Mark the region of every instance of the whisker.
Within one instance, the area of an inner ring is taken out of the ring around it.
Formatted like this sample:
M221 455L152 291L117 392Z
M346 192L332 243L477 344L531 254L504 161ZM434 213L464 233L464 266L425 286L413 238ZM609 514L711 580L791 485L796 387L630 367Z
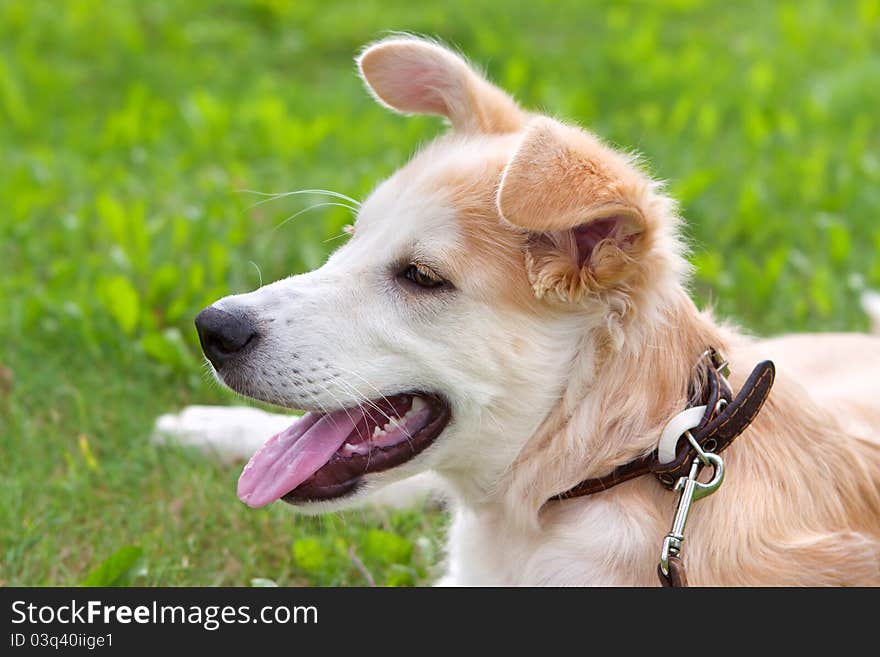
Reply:
M366 404L370 405L381 414L390 420L386 413L371 400L355 389L351 384L340 379L336 379L336 383L346 386L349 390L349 393L357 400L364 400L358 403L362 406ZM367 455L367 461L364 469L368 469L371 462L372 450L368 446ZM371 437L368 437L366 442L369 444Z
M350 234L344 232L340 234L329 238L323 241L322 243L326 244L326 243L342 238L350 236L348 235Z
M351 422L356 426L357 424L347 408L342 403L325 385L318 381L314 382L323 389L327 394L331 396L334 400L345 412Z
M256 190L242 189L237 191L244 193L250 193L267 197L278 198L302 194L322 194L332 196L349 201L359 206L362 203L351 197L336 191L316 188L304 189L285 192L274 193L262 192Z
M290 221L311 210L322 207L333 206L342 207L347 209L352 212L356 211L349 206L344 204L333 202L324 202L322 203L314 204L295 213L284 220L273 228L274 232Z
M363 382L373 389L375 392L379 394L383 401L384 401L390 405L390 401L381 391L381 390L368 380L358 373L354 371L338 365L334 365L335 368L340 370L346 373L354 376L358 378Z
M324 405L320 401L315 394L310 392L307 389L306 392L309 396L312 401L320 408L323 415L329 415L329 413Z
M412 438L411 434L395 420L397 419L390 416L372 400L371 400L349 383L341 379L337 379L336 383L346 386L354 397L362 400L361 405L365 404L369 405L383 416L390 422L394 423L408 438ZM383 396L386 402L391 403Z
M352 203L355 207L359 208L362 203L344 194L330 190L318 189L306 189L287 192L275 193L269 193L246 189L239 189L238 193L248 193L268 197L247 208L249 209L282 198L303 194L317 194L334 197Z
M413 437L407 430L396 421L396 418L391 417L374 402L361 393L349 383L341 379L337 379L337 383L346 385L352 392L353 396L362 398L364 402L370 405L390 422L392 422L405 436L412 450L415 450L411 441ZM393 406L388 398L373 384L356 372L349 370L343 367L337 366L337 368L359 378L376 391L389 406Z
M249 263L253 265L257 271L258 272L259 280L259 287L263 287L263 282L262 273L260 267L253 261L249 261Z

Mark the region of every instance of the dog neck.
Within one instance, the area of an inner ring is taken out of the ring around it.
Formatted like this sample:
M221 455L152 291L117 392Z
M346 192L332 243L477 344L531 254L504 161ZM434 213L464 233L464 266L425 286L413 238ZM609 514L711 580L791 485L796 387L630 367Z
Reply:
M597 330L587 336L563 397L550 413L540 429L526 445L508 472L498 497L504 512L520 526L538 526L541 507L547 499L585 479L609 474L614 468L654 450L664 423L686 406L689 385L696 373L693 365L709 344L724 350L733 333L716 324L710 315L699 311L682 288L667 296L655 312L633 317L620 327L622 339L619 347Z

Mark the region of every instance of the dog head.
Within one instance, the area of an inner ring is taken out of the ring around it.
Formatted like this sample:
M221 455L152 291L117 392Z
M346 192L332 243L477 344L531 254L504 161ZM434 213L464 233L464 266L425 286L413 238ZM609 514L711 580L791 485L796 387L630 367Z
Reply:
M435 114L446 118L452 127L377 188L360 207L350 240L314 272L284 279L250 293L223 298L201 313L196 321L203 347L220 380L242 395L309 412L286 431L273 437L254 457L243 473L238 492L246 503L257 507L280 498L314 511L343 507L369 490L429 468L448 478L461 495L478 500L492 495L506 469L574 385L587 385L597 352L621 347L622 327L636 315L652 312L652 290L684 272L671 204L629 156L616 152L582 129L524 111L453 52L425 39L395 38L369 46L358 59L361 75L377 101L398 112Z

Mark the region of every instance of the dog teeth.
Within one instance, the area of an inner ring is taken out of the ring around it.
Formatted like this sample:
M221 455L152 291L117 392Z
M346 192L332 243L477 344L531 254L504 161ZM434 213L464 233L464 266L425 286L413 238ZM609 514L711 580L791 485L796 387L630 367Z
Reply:
M341 454L346 457L351 457L349 456L367 454L369 451L369 446L365 443L354 445L350 443L345 443L341 450Z
M390 433L397 430L405 431L404 427L409 419L422 411L427 405L425 401L418 397L414 397L410 409L401 417L396 417L388 418L388 421L382 426L376 425L373 430L371 437L371 441L378 442Z

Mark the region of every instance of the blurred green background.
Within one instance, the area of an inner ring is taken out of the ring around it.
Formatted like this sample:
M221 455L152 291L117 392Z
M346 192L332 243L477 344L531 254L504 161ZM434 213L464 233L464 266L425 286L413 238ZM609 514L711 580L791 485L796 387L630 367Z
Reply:
M233 402L204 372L191 319L213 299L319 265L350 218L345 209L324 205L280 226L286 217L326 198L306 195L271 201L243 189L269 193L318 187L360 198L443 127L437 119L396 117L371 102L354 72L353 57L363 44L398 29L436 36L460 48L524 104L585 125L618 146L639 150L683 205L697 270L694 295L752 331L770 333L797 330L861 330L868 326L856 300L862 287L880 287L880 2L716 2L685 0L658 3L450 1L428 4L383 2L82 0L78 1L1 0L0 10L0 585L100 583L188 585L427 583L440 556L444 519L437 510L351 512L315 519L295 518L281 505L250 511L234 497L238 468L224 468L187 451L153 448L147 439L155 416L187 404Z

